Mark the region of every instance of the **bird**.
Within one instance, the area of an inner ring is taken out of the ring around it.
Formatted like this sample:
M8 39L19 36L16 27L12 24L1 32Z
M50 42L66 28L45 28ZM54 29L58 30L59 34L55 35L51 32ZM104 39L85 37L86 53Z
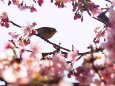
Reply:
M47 40L51 38L57 31L55 28L51 27L41 27L35 30L38 32L35 34L34 35L41 37L43 39Z
M110 20L106 15L106 14L108 11L108 10L104 12L103 12L97 16L98 20L105 24L105 25L110 26L111 25Z

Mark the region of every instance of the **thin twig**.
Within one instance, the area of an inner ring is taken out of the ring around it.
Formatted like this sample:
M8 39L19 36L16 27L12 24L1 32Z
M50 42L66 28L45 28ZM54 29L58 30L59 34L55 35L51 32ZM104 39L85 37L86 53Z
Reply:
M9 21L10 23L17 27L21 28L21 26L17 24L12 21Z
M99 73L99 72L95 66L93 61L92 63L92 66L94 70L97 74L101 80L104 84L105 86L106 84L106 82Z
M105 86L106 84L106 82L99 73L98 69L95 67L94 60L95 62L94 55L94 49L92 45L91 45L90 49L91 47L91 52L90 50L91 54L91 62L92 60L91 64L92 62L92 67L95 72L96 72L100 79L104 84Z
M81 57L84 55L80 55L76 60L77 62L80 58L81 60Z
M47 42L52 45L60 48L61 49L68 51L70 51L70 50L63 47L61 47L61 46L49 41L49 40L42 38L44 37L39 36L39 37ZM20 29L21 27L21 26L13 22L14 21L8 21L15 26L19 27Z
M38 36L41 38L45 41L54 46L55 47L60 48L58 49L62 49L69 52L70 51L72 51L68 49L60 46L61 45L58 45L52 42L47 39L42 38L44 37Z
M36 0L33 0L34 3L36 3Z
M66 51L70 52L71 50L68 49L56 44L52 42L47 39L42 38L44 37L39 36L39 37L48 43L52 45L53 45L53 46ZM79 58L79 59L83 56L87 54L88 54L92 53L89 51L87 52L79 53L77 54L82 56ZM21 27L21 26L17 24L12 21L8 21L15 26L19 27L20 29ZM103 48L97 48L99 49L95 49L94 53L95 52L103 51ZM28 50L25 51L32 52L34 51Z

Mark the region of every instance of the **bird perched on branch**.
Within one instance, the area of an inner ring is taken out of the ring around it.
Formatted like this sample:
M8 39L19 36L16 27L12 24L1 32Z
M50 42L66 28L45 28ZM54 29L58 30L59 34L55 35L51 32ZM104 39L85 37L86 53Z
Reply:
M97 16L98 20L105 24L106 25L110 25L110 20L106 15L106 14L108 11L108 10L104 12L103 12Z
M49 27L43 27L36 29L37 33L35 35L40 37L44 39L49 39L57 32L55 28Z

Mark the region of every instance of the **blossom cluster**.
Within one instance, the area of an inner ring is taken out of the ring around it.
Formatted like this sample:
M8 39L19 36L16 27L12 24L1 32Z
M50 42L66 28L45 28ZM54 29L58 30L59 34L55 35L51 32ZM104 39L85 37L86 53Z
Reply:
M40 51L38 44L32 44L30 40L31 36L32 36L38 32L35 29L36 23L29 24L25 26L20 26L9 20L8 14L4 11L0 16L0 26L3 26L7 28L10 27L9 24L10 23L22 29L22 33L12 32L8 32L11 37L11 38L4 48L5 48L3 52L0 52L0 79L4 80L7 84L13 84L13 86L24 86L22 85L31 86L46 86L57 83L64 77L64 72L68 70L68 78L71 78L73 75L75 78L81 86L83 85L88 86L86 85L99 86L106 86L115 85L115 48L115 30L115 20L114 16L115 14L115 10L113 9L114 5L114 0L112 2L108 0L105 0L111 2L113 6L112 5L109 9L105 7L106 11L105 12L101 12L102 10L93 2L89 0L54 0L56 1L51 0L51 3L55 2L54 3L58 8L62 8L66 7L66 3L71 3L72 5L72 10L75 14L74 16L74 20L78 19L80 18L82 22L83 20L83 12L85 11L92 17L96 14L98 14L97 19L99 21L100 21L105 24L105 25L103 29L97 28L95 30L96 38L95 36L94 41L96 47L91 46L87 48L90 50L87 52L81 53L73 48L73 50L69 50L55 44L47 40L44 41L46 41L53 45L53 47L56 49L52 52L47 53L46 52L44 56ZM29 9L31 13L37 11L34 5L30 6L28 6L24 0L8 0L8 5L10 6L11 4L15 5L21 10ZM39 4L37 5L42 6L45 0L33 0L33 2ZM98 43L100 43L100 39L107 37L105 43L102 44L102 46L97 46ZM81 65L78 67L74 67L74 66L83 56L83 61ZM105 14L108 10L109 16L108 18ZM29 50L25 47L29 44L30 48ZM63 49L67 50L67 52L60 50ZM104 50L105 49L107 50L105 53ZM59 86L61 85L57 85L55 86ZM108 54L107 51L109 52Z
M1 16L0 17L0 21L1 19L0 24L1 26L5 26L7 29L9 26L9 22L8 24L9 20L8 15L6 12L2 12Z
M73 16L74 20L78 19L82 19L80 20L83 21L83 15L82 15L85 10L90 16L94 16L95 14L99 14L101 10L99 7L99 5L96 5L93 1L89 0L51 0L51 4L52 3L54 2L55 6L59 7L57 8L61 8L68 7L66 5L67 3L71 3L72 7L72 11L74 12L74 18ZM20 10L25 10L29 9L31 13L34 12L38 11L37 10L35 6L33 5L36 4L36 3L40 6L42 6L45 1L46 0L33 0L33 2L34 4L28 5L26 2L26 0L8 0L8 2L5 2L9 5L8 6L12 5L12 4L17 6Z
M1 52L0 60L1 64L0 65L0 74L1 76L8 84L13 83L17 86L26 85L32 86L35 85L40 86L38 85L47 84L45 83L49 84L51 80L52 81L57 81L64 76L64 71L67 70L65 57L63 57L63 55L58 53L54 53L54 55L50 56L50 59L47 59L41 60L42 58L40 54L39 49L36 44L31 46L31 52L28 52L27 50L20 48L16 48L10 41L6 46L4 52Z
M57 82L63 78L65 70L67 71L72 69L72 66L69 66L68 68L68 64L66 60L67 59L73 63L71 64L74 64L77 56L78 55L78 51L77 50L73 50L73 51L67 53L67 57L63 57L65 56L61 53L55 53L57 52L52 53L52 55L47 54L45 57L40 55L42 55L42 53L40 53L40 47L36 45L39 45L37 44L32 44L30 41L31 36L32 36L36 33L37 33L35 29L34 28L36 24L37 23L31 23L33 24L29 24L26 26L20 27L22 28L22 32L21 34L16 32L9 32L9 35L13 38L5 45L4 50L4 52L1 52L0 61L1 62L0 67L0 72L2 76L0 77L2 78L9 84L13 83L13 85L19 86L23 85L27 85L31 86L35 85L39 86L39 85L43 86L45 84L50 84L50 82ZM30 46L30 48L29 50L25 47L28 45ZM11 77L13 78L8 78Z

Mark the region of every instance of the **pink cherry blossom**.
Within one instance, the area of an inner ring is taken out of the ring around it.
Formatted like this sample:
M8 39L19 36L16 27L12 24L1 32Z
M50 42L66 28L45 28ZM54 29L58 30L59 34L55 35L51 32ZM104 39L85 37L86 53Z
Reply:
M66 69L66 62L65 57L64 57L60 54L55 54L52 58L52 59L49 64L49 66L44 67L43 71L44 73L49 75L54 78L54 79L63 77L64 76L64 72Z
M1 26L5 26L7 29L9 26L9 22L8 24L9 20L8 15L6 12L2 12L1 16L0 17L1 21L0 24Z
M90 66L85 66L83 67L79 67L75 69L77 70L74 74L74 75L77 81L78 80L80 84L81 85L88 85L93 82L92 79L94 76L91 72L91 70Z
M113 85L115 84L114 79L115 81L115 77L114 70L115 72L114 65L112 65L110 66L105 68L101 73L102 76L106 82L106 84L110 85L114 84Z
M74 51L69 52L67 56L67 57L73 64L75 62L77 58L76 57L78 56L78 52L80 51L77 50L72 50Z

